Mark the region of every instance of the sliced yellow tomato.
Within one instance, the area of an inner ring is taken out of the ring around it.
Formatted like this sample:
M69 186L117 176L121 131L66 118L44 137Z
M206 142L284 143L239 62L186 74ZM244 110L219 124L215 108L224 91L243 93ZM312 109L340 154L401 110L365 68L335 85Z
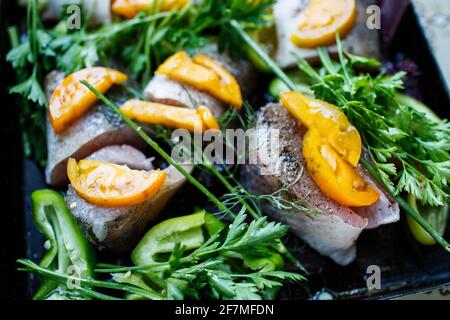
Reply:
M60 133L64 130L74 121L80 117L98 100L95 94L79 81L84 80L90 83L93 87L101 93L104 93L115 84L120 84L127 80L127 75L113 69L101 67L94 67L81 70L74 73L65 78L57 87L53 93L49 105L49 117L53 128L56 133Z
M202 106L197 109L191 109L160 104L133 99L126 102L120 107L121 112L130 118L137 121L149 124L158 124L173 128L184 128L192 132L198 131L203 132L209 129L219 129L219 126L212 112L207 108Z
M302 149L308 173L323 193L331 199L343 205L353 207L369 206L376 202L379 198L379 194L370 184L366 183L359 173L347 161L343 160L340 156L321 136L313 127L307 131L304 137Z
M194 87L202 91L204 91L231 105L239 110L243 104L240 87L233 75L224 68L215 60L202 54L196 54L193 60L186 52L181 51L168 58L156 71L156 73L165 75L170 78Z
M316 129L321 136L347 161L356 168L360 158L362 150L362 143L360 135L358 131L349 121L346 116L338 107L320 100L310 98L298 92L288 92L280 94L280 100L282 104L295 118L303 123L306 127Z
M208 129L213 129L220 130L220 127L213 113L208 108L204 106L201 106L196 109L196 113L199 115L202 120L204 126Z
M113 12L125 18L130 19L136 16L137 12L144 10L148 10L154 7L160 11L169 11L176 8L180 9L191 2L191 0L115 0L112 6L112 12Z
M291 36L291 40L296 46L307 48L312 48L320 46L330 45L335 43L335 34L339 33L341 37L346 36L352 29L356 21L357 10L355 0L310 0L309 4L301 15L297 31Z
M91 160L82 160L77 163L75 159L70 158L68 162L67 169L68 176L71 184L80 197L92 204L105 207L115 207L136 205L152 197L159 191L166 179L167 175L165 171L156 170L149 172L129 169L128 167L109 163Z

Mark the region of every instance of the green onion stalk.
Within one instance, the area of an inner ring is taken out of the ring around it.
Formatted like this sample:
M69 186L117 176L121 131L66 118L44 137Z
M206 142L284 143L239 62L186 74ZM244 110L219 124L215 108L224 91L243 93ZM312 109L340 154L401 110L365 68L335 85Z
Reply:
M19 271L33 271L49 279L65 284L69 281L76 283L78 283L77 288L91 296L103 299L107 298L109 300L113 299L116 300L117 298L98 293L88 288L90 287L97 287L110 289L123 291L140 295L151 300L162 300L164 297L155 291L146 290L130 285L122 283L118 283L107 281L97 280L89 278L82 278L71 276L56 272L40 266L29 260L19 258L18 263L24 265L24 268L19 268Z
M90 84L86 80L81 80L81 83L94 93L101 101L121 117L124 122L128 125L169 164L174 166L184 177L207 197L220 210L230 217L234 219L236 216L229 208L187 171L166 152L160 147L158 143L142 130L142 127L137 124L132 120L121 112L119 108ZM297 258L291 253L287 249L284 244L280 243L280 252L285 255L288 260L305 273L309 273L307 271ZM233 187L222 174L211 163L207 167L224 185L230 192L235 191ZM256 218L260 216L243 198L240 201L254 218Z
M391 195L397 202L404 211L429 233L432 238L438 243L448 252L450 252L450 246L448 242L422 217L418 211L413 208L401 197L399 195L395 194L388 188L384 185L376 169L372 167L370 163L364 159L361 159L361 163L368 171ZM285 73L258 45L246 32L242 26L237 21L233 20L229 23L238 34L254 52L268 67L275 74L281 79L290 90L295 91L296 87L292 80Z
M137 124L128 117L123 114L118 107L86 81L81 79L81 83L83 84L90 90L104 103L122 118L123 121L128 125L149 145L168 163L173 166L192 184L197 188L217 206L218 208L229 216L233 218L235 217L235 214L228 208L213 194L195 178L182 166L178 163L166 152L160 147L158 143L154 140L142 130L142 127Z

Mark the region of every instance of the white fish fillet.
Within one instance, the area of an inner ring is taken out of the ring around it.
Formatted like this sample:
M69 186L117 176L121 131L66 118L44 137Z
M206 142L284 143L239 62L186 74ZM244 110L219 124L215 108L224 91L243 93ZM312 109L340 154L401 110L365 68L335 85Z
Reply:
M207 106L216 117L220 117L226 109L226 104L218 99L189 85L182 84L179 82L168 78L168 76L156 74L149 83L145 89L144 96L151 101L171 105L193 109L197 106Z
M190 108L194 108L201 105L208 107L216 117L220 117L228 108L227 104L205 92L203 92L191 86L183 84L177 81L169 79L167 76L156 74L149 82L144 91L144 96L151 101L167 104ZM241 88L242 94L244 97L250 94L255 85L255 81L253 81L254 71L251 65L247 62L240 60L234 60L226 53L218 53L217 49L215 44L209 44L198 51L209 56L217 61L235 77Z
M127 126L107 107L100 104L97 104L68 128L58 135L55 132L47 119L47 135L48 157L45 173L47 183L53 186L61 187L67 185L68 181L66 170L68 158L72 157L78 160L86 157L96 151L108 145L119 145L126 144L138 147L145 145L143 141L132 129ZM49 98L56 87L64 77L63 72L53 71L47 76L46 83L46 92Z
M106 248L115 252L125 252L133 247L147 229L150 222L156 219L160 212L185 181L184 176L179 173L174 167L170 166L164 170L167 172L167 179L160 190L150 199L134 206L127 206L112 208L100 207L87 202L78 195L70 184L65 198L68 206L90 241L100 248ZM126 163L131 164L135 164L129 168L136 169L140 167L146 167L152 169L149 166L150 159L146 159L144 155L139 151L129 146L113 146L99 151L92 157L99 161L109 161L115 159L120 159L116 164L121 164ZM183 166L188 172L192 172L192 165ZM136 163L139 159L143 160L142 163Z
M289 224L295 233L313 248L323 255L329 257L338 264L346 265L352 262L356 256L356 241L361 232L369 226L375 226L381 222L387 223L395 221L398 216L398 206L390 202L386 203L384 199L388 199L382 190L382 199L371 207L355 210L339 204L325 196L316 185L304 168L304 161L301 151L302 139L306 129L287 112L281 105L271 104L261 109L257 116L256 121L256 132L252 139L257 146L257 150L267 150L266 145L270 143L269 139L261 139L257 132L267 132L272 129L279 130L280 145L279 158L268 160L265 154L256 154L257 164L245 166L243 172L243 182L254 194L271 194L284 186L288 186L290 194L284 196L294 201L298 201L309 210L305 211L296 209L287 210L274 207L268 203L264 203L264 210L274 217ZM312 210L320 213L309 212Z
M138 170L142 170L149 171L153 169L153 163L152 165L153 158L148 158L140 151L128 145L111 145L113 146L108 146L101 149L88 156L86 159L107 162L116 164L121 165L125 165L131 168Z
M295 66L296 59L293 52L299 56L308 60L313 63L318 60L317 49L301 48L297 47L291 42L290 38L297 28L300 16L308 4L310 0L278 0L274 6L273 13L277 32L278 42L278 46L275 58L276 62L283 68ZM354 28L343 41L344 48L354 54L374 58L380 58L378 34L378 30L371 30L367 28L366 22L368 17L366 13L367 7L371 5L377 4L377 0L357 0L357 21ZM336 45L327 47L331 53L337 52Z

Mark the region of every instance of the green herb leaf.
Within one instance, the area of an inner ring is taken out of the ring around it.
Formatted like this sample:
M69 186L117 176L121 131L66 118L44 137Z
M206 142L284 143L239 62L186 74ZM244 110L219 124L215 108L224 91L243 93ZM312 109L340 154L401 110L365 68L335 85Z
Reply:
M27 62L30 62L31 59L30 54L30 47L28 42L25 42L16 47L11 49L8 53L6 57L7 61L11 63L14 68L23 68L25 67Z
M366 58L345 54L350 59L343 59L342 46L337 46L342 49L339 55L341 67L338 71L330 60L328 54L323 50L319 52L323 66L318 73L305 61L300 59L298 65L316 83L311 87L317 98L339 106L358 130L364 138L364 143L369 153L374 155L374 164L383 182L395 195L405 191L414 195L423 203L433 206L441 205L449 200L448 182L450 178L448 169L450 138L449 124L447 120L437 121L416 110L411 107L403 105L397 98L398 91L403 89L404 72L399 72L393 75L380 74L374 78L368 74L361 75L352 68L360 64L377 66L376 62Z
M33 74L31 77L23 82L16 85L10 88L8 92L18 94L34 102L39 104L41 106L45 106L47 99L44 92L35 76Z

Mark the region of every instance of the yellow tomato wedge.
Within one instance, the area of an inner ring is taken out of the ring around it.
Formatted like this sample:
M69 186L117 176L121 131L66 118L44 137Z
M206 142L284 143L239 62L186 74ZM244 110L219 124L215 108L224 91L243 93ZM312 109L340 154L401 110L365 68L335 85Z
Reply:
M111 207L130 206L139 204L150 198L158 192L165 181L167 176L165 171L156 170L149 172L129 169L128 167L109 163L91 160L82 160L77 163L75 159L70 158L68 162L67 171L70 182L80 197L92 204L105 207Z
M130 118L143 123L152 124L158 124L173 128L184 128L192 132L198 131L203 132L209 129L219 129L219 126L214 116L208 108L202 106L197 109L191 109L160 104L133 99L126 102L120 107L121 112Z
M65 78L57 87L53 93L49 105L49 118L55 133L60 133L64 130L74 121L80 117L98 100L95 94L79 81L84 80L88 82L101 93L104 93L115 84L120 84L127 80L127 76L120 72L109 68L99 67L94 67L81 70L74 73Z
M280 95L280 100L282 104L296 119L300 121L309 128L314 128L342 157L356 168L360 158L362 149L362 143L360 135L358 131L348 120L345 114L335 106L320 100L309 98L298 92L287 92Z
M340 156L320 135L314 128L308 130L304 137L302 149L306 165L307 170L313 180L324 194L336 202L346 206L353 207L369 206L376 202L379 198L378 192L370 185L366 183L356 170L347 161L343 160Z
M220 130L220 127L214 115L208 108L204 106L200 106L195 110L196 112L202 120L203 124L207 129L211 129Z
M186 52L181 51L168 58L156 71L156 73L165 75L170 78L194 87L202 91L204 91L238 109L242 107L243 102L239 85L233 75L221 66L218 62L211 58L202 54L196 54L193 60Z
M351 30L355 24L357 12L355 0L310 0L309 4L301 15L297 31L291 36L291 40L296 46L307 48L330 45L335 43L335 34L339 33L341 37L346 36Z
M137 12L143 10L148 10L154 7L160 11L169 11L176 8L180 9L191 2L191 0L115 0L112 6L112 12L113 12L125 18L130 19L136 16Z

